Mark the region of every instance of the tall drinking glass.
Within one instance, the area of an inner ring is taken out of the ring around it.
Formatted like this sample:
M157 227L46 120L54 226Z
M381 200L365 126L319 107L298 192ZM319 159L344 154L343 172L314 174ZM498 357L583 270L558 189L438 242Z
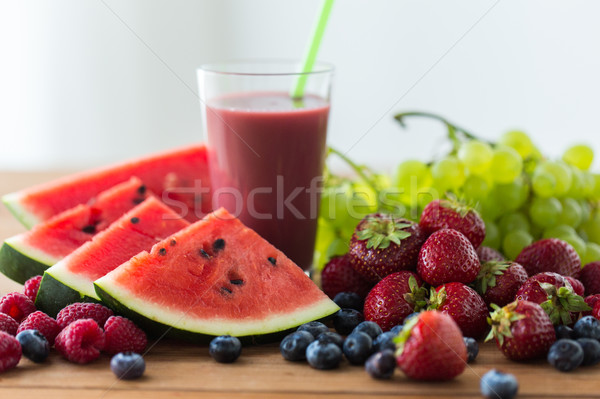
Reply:
M323 169L326 152L326 140L333 69L330 65L318 64L308 73L300 73L300 62L239 62L205 65L198 70L198 77L205 135L207 141L212 190L212 208L223 206L307 271L312 263ZM305 84L303 98L291 98L290 91L300 81Z

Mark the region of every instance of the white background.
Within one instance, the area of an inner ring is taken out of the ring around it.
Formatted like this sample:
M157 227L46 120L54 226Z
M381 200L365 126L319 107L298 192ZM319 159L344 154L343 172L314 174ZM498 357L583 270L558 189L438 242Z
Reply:
M443 130L435 123L414 121L408 131L401 130L391 118L399 110L426 110L437 112L490 140L509 128L526 129L546 154L557 157L569 143L588 142L600 153L598 114L600 90L600 1L467 0L459 1L338 0L334 7L319 58L337 65L328 142L359 161L381 168L410 157L427 160L439 153ZM0 169L70 169L91 167L203 139L194 70L204 62L241 58L297 58L302 55L320 0L186 0L165 1L149 0L62 0L0 1Z

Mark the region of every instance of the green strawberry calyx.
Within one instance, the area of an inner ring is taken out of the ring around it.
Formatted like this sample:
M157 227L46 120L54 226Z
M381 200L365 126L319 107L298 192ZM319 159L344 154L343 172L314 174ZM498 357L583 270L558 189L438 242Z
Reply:
M419 320L419 315L412 317L404 323L402 330L400 332L393 340L396 345L396 357L400 356L403 352L406 343L410 337L412 332L413 327L416 325Z
M440 206L446 208L454 210L455 212L459 214L461 218L466 217L469 212L476 212L472 204L465 201L460 200L452 193L448 192L445 199L440 200Z
M498 276L502 276L511 265L511 262L495 261L490 261L482 264L481 269L476 279L475 286L476 291L483 295L487 291L488 287L496 287L496 279Z
M437 310L443 305L445 301L447 296L445 286L436 291L437 288L431 287L427 310Z
M364 227L356 233L359 240L367 240L367 248L382 249L386 249L393 243L400 246L401 240L411 237L411 233L404 230L406 228L411 226L411 224L396 220L394 218L384 219L375 217L368 220Z
M540 304L540 305L548 315L554 326L561 324L568 325L572 323L571 312L589 311L591 308L584 300L584 298L576 294L568 281L565 281L565 286L558 288L555 285L547 283L538 283L547 294L548 300Z
M428 291L425 287L419 286L415 277L414 276L410 276L408 281L410 292L404 294L403 299L408 303L414 306L414 311L417 312L426 308L428 304L427 297Z
M498 342L501 347L504 343L505 338L511 338L513 337L511 329L512 324L517 321L525 318L526 316L517 312L516 313L517 300L501 308L495 304L490 305L493 309L490 315L487 319L489 325L491 325L491 329L488 335L485 339L486 342L495 337Z

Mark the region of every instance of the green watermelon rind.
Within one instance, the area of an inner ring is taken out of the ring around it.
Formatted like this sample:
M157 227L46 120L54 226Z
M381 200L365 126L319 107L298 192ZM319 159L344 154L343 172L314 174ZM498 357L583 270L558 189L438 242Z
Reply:
M57 279L47 271L43 275L39 290L35 302L36 307L40 310L52 317L56 317L59 311L68 305L77 302L87 302L100 303L99 299L95 297L91 297L78 291L65 283Z
M21 235L17 235L5 240L0 250L0 272L15 281L22 284L29 279L37 275L41 275L51 266L60 260L45 253L29 245L22 241Z
M95 289L102 302L114 311L132 320L152 336L166 337L200 343L206 343L216 336L225 335L235 335L243 342L256 344L276 341L306 322L317 320L326 321L340 309L336 304L326 297L317 304L310 307L305 313L304 317L281 316L278 318L287 321L275 327L269 327L269 323L263 323L263 329L249 329L240 334L232 332L231 327L239 329L241 320L222 321L221 328L214 328L219 326L219 321L213 321L206 323L204 328L194 326L189 317L184 313L177 314L173 309L167 310L163 307L145 302L124 291L119 292L115 286L110 284L110 280L105 276L94 283ZM230 323L229 327L222 328L224 323ZM206 325L213 326L212 332Z
M21 204L21 197L18 192L17 192L7 194L2 197L2 201L8 209L18 221L28 229L30 229L41 221L32 213L24 208Z

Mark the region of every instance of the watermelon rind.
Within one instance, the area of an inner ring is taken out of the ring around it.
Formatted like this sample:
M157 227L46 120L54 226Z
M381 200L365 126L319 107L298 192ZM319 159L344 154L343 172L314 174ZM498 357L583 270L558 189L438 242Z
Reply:
M0 272L15 281L22 284L30 278L39 275L43 275L44 271L60 260L45 253L36 248L30 246L21 239L21 234L7 239L0 249Z
M326 320L338 311L339 307L327 297L312 305L289 314L275 315L269 320L232 320L213 318L209 320L196 320L184 312L144 301L125 290L121 289L110 283L110 273L94 282L95 289L102 302L116 312L134 321L153 336L163 336L201 343L209 342L214 336L227 335L235 335L244 342L254 343L271 342L279 339L288 332L307 322L315 320Z
M21 195L17 192L7 194L2 197L2 201L8 209L18 221L28 229L30 229L41 221L32 213L22 207L21 202Z
M52 317L56 317L59 311L69 304L77 302L100 302L94 293L93 297L88 296L70 287L62 282L57 280L53 276L46 272L43 275L39 290L35 302L36 307L40 310Z

